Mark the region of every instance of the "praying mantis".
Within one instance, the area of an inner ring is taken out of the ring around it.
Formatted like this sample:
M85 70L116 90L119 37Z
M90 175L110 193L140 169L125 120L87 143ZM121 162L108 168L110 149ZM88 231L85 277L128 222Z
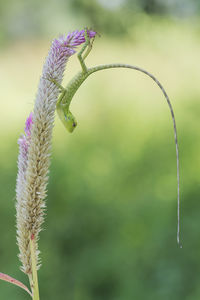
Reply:
M86 67L85 60L89 54L92 49L93 42L95 37L91 39L89 37L87 27L85 30L85 43L80 51L77 56L81 66L81 70L69 83L65 89L53 78L47 78L52 82L59 88L60 94L56 105L56 109L59 117L65 127L69 132L73 132L77 125L76 119L69 109L70 104L73 97L76 92L81 85L87 78L91 74L102 70L114 68L126 68L136 70L147 75L149 77L156 83L161 90L167 102L171 115L173 123L174 134L176 150L177 174L177 242L181 249L183 247L180 243L180 183L179 160L179 152L177 136L177 130L174 112L172 107L171 102L165 90L162 85L157 79L156 77L144 69L137 66L126 64L108 64L96 66L91 68Z

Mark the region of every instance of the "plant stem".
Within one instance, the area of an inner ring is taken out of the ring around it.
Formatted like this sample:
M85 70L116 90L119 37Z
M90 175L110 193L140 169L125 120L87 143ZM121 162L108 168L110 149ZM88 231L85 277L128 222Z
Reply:
M38 281L37 270L36 258L35 249L35 239L34 235L31 235L30 238L30 243L31 257L32 275L31 282L32 280L32 286L33 300L40 300L39 295Z

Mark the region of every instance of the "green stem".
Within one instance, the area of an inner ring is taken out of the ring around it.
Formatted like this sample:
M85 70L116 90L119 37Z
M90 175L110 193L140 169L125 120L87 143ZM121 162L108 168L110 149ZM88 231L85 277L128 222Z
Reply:
M30 242L31 258L32 274L31 278L29 277L30 282L31 280L31 285L33 296L33 300L40 300L39 295L38 281L37 270L36 255L35 251L36 251L35 243L35 239L34 235L31 235L30 238Z

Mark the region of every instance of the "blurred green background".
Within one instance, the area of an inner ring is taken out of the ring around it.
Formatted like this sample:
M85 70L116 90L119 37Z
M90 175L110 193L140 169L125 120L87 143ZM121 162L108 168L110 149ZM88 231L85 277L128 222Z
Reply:
M181 191L181 236L183 248L179 249L176 242L177 210L176 185L176 161L173 128L169 110L161 92L151 80L142 74L131 70L108 70L90 77L73 99L72 110L78 121L78 126L73 134L68 134L56 116L53 142L52 159L47 203L48 211L40 241L42 264L39 274L41 299L78 300L157 300L180 299L195 300L200 298L200 217L200 183L199 179L200 159L199 153L200 75L200 2L196 0L92 0L26 1L0 0L0 78L1 86L0 139L0 188L1 192L0 211L0 271L15 277L28 284L26 276L19 271L18 252L15 239L15 188L18 150L17 139L23 131L25 120L32 108L43 63L48 51L51 40L60 34L89 26L101 33L101 38L96 38L93 49L86 63L91 66L106 63L122 62L140 66L152 72L162 82L170 97L175 111L180 149ZM0 282L0 299L29 299L25 292L4 282ZM69 61L64 81L65 85L81 67L75 55Z

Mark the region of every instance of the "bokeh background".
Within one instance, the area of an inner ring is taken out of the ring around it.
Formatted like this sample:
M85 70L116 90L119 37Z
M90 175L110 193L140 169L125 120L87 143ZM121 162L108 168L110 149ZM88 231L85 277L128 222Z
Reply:
M98 31L102 36L96 38L93 49L87 60L89 66L105 63L122 62L141 66L156 75L168 92L174 108L177 122L180 151L181 191L181 236L183 248L178 247L176 241L177 211L176 160L172 120L164 97L153 81L141 73L130 70L108 70L91 76L74 97L72 110L78 121L78 126L72 135L68 133L56 117L53 141L52 159L47 203L48 211L40 241L42 264L39 274L41 299L78 300L158 300L179 299L195 300L200 298L200 204L199 157L200 136L199 132L200 100L200 2L196 0L71 0L48 1L0 0L0 81L1 85L0 134L0 271L11 275L28 284L27 278L19 269L15 232L15 188L18 150L17 139L23 131L25 119L32 109L42 67L52 39L61 34L88 26ZM0 299L29 299L25 292L4 282L0 282ZM77 58L73 56L68 63L64 86L80 68Z

